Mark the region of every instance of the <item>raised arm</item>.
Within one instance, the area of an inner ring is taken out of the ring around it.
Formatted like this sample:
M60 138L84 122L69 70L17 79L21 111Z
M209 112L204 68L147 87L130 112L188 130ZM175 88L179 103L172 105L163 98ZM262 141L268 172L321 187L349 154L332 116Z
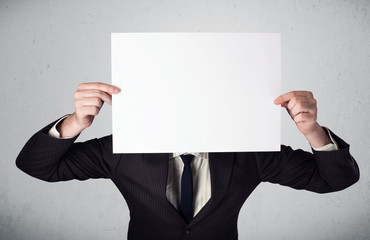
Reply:
M53 137L47 132L57 123L59 119L51 123L33 135L27 142L19 154L16 160L17 167L28 174L39 179L52 182L59 181L64 181L74 179L84 180L90 178L109 178L112 176L115 163L113 157L111 146L111 135L99 139L95 138L85 142L75 142L82 130L90 126L94 118L99 112L104 102L111 104L111 94L115 93L113 86L101 83L85 83L79 85L75 95L75 112L64 119L57 124L57 128L60 134L60 138Z
M313 97L312 93L308 91L293 91L282 95L275 99L274 103L279 104L286 109L299 130L306 138L311 146L313 153L307 152L300 149L294 151L290 146L281 145L281 152L256 153L257 166L261 181L266 181L292 187L296 189L304 189L319 193L324 193L342 190L358 181L360 175L358 165L350 153L348 144L328 129L325 129L317 123L317 110L316 101Z

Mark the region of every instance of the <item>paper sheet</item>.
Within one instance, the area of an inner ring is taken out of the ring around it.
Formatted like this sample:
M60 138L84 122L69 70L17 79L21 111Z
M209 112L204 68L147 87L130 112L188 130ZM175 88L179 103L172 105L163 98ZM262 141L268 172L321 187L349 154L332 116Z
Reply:
M113 153L135 153L186 152L231 152L254 151L280 151L280 121L281 107L272 101L281 94L281 38L279 33L111 33L112 65L112 84L120 88L121 92L113 97L112 109Z

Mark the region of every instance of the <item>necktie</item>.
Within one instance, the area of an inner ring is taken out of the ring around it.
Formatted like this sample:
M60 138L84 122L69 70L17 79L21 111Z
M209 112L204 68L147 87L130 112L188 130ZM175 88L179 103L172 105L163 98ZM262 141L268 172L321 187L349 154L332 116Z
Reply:
M188 223L189 222L190 222L193 217L193 184L191 166L191 161L193 160L194 156L195 155L182 155L180 156L184 164L184 167L181 179L181 198L180 209L182 214Z

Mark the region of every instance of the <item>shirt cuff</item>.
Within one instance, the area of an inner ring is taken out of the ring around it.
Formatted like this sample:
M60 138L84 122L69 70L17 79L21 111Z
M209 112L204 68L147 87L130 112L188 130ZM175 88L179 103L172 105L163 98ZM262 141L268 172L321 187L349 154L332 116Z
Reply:
M338 150L338 146L336 142L331 135L330 130L328 128L323 126L327 131L330 138L332 142L333 143L330 143L321 147L315 148L311 146L315 151L333 151Z
M56 128L57 124L66 118L70 115L72 114L68 114L60 118L48 132L48 135L54 137L54 138L63 139L71 139L69 138L64 138L60 137L60 133L58 132Z

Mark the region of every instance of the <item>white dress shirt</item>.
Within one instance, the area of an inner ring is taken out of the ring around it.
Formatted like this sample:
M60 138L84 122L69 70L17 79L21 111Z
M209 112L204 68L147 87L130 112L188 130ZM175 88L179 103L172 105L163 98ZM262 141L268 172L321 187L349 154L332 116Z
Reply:
M168 175L167 180L166 196L169 201L177 210L180 204L181 194L181 178L184 165L181 159L180 155L185 154L191 154L195 156L191 164L193 180L193 196L194 216L201 210L211 197L211 183L209 163L208 153L202 152L177 152L170 154ZM327 131L332 142L324 146L317 148L312 148L317 151L329 151L338 150L337 144L332 137L328 128L324 127ZM56 128L57 124L71 114L67 114L60 119L49 131L49 135L56 138L60 138L60 134Z

